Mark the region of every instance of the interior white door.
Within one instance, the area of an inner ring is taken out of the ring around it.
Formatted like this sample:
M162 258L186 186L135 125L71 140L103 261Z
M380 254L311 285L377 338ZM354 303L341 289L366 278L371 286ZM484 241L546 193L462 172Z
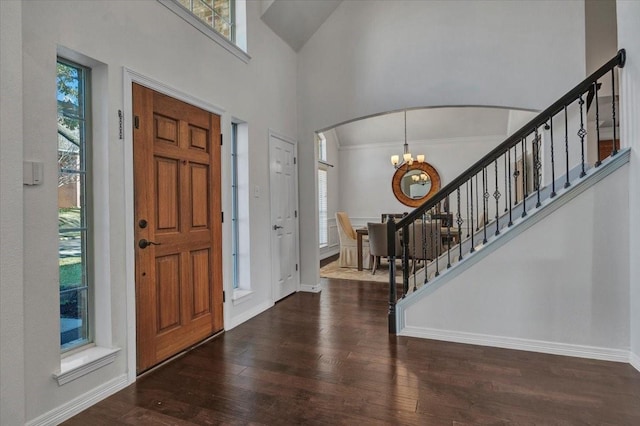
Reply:
M274 301L277 301L298 290L299 286L298 253L297 182L296 143L270 133L269 139L270 161L271 227L272 281Z

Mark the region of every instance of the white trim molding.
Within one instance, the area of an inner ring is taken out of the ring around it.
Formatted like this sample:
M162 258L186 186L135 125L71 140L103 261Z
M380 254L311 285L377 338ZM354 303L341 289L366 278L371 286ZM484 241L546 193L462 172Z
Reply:
M125 121L123 128L124 135L123 152L123 157L125 184L124 190L125 200L125 233L126 261L125 265L126 287L127 333L127 367L129 384L136 381L136 309L135 286L135 254L134 249L135 243L134 218L133 153L133 133L131 125ZM124 117L133 117L132 84L137 83L156 91L172 97L223 117L225 110L206 101L172 87L159 81L123 66L123 103Z
M572 344L502 336L498 336L474 333L407 326L398 335L413 337L468 344L526 351L583 358L628 363L629 359L629 352L624 350Z
M323 285L320 281L319 283L315 285L305 284L301 284L300 287L300 291L303 292L315 293L319 293L323 290Z
M236 327L258 315L274 306L274 301L265 301L251 310L247 311L240 315L236 317L232 317L228 324L225 324L225 331L228 331Z
M640 372L640 356L637 355L632 352L630 352L629 358L629 362L636 370Z
M121 348L108 348L95 346L84 350L80 351L62 359L60 370L53 373L53 377L57 380L59 386L63 385L111 363L114 361Z
M128 384L127 376L124 374L105 383L54 409L26 423L27 426L41 426L56 425L70 418L93 405L117 392L125 388Z

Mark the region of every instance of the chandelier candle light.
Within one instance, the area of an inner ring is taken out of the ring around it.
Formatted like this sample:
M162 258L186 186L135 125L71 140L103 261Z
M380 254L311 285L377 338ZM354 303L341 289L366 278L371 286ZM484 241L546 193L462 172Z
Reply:
M404 113L404 146L403 161L404 162L400 163L400 155L392 155L390 160L392 164L396 169L401 167L406 164L406 165L411 166L415 160L419 163L423 163L425 160L425 155L421 154L417 154L416 159L414 159L408 149L407 137L407 133L406 118L407 112L405 108Z

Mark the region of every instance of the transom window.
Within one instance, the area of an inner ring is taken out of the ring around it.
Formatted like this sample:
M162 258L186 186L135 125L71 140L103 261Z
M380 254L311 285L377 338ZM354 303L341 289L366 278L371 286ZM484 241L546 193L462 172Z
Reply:
M199 19L227 39L235 43L236 41L235 32L235 0L176 0L183 6Z
M61 348L62 352L90 343L92 339L89 320L91 301L91 271L88 261L91 248L91 205L87 191L90 179L90 166L89 139L90 131L89 96L88 92L90 69L59 58L57 64L57 100L58 122L57 142L59 175L58 183L59 282L60 304L60 330Z

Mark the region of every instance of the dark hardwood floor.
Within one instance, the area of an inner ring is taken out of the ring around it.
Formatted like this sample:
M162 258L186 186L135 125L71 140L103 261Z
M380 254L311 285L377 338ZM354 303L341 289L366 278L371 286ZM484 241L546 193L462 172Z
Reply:
M320 294L300 293L290 296L266 312L142 377L134 384L67 421L67 425L116 425L266 424L270 425L327 424L463 425L480 424L640 425L640 373L627 364L599 361L394 336L387 334L387 288L385 284L331 280Z

